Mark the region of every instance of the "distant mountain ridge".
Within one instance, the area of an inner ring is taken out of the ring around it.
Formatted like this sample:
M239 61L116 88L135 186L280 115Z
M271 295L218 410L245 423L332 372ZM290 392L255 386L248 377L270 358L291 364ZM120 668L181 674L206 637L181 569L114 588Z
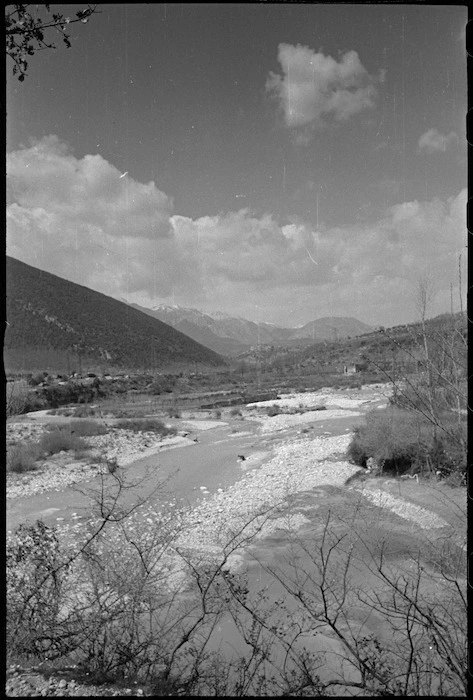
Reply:
M156 318L151 317L118 300L33 267L6 255L6 306L8 325L5 335L4 352L5 366L26 369L47 368L45 362L68 364L77 362L77 358L89 364L160 370L178 366L217 366L225 364L225 360L218 354Z
M162 305L152 308L143 307L136 304L130 305L135 308L170 325L217 352L228 355L234 355L247 351L250 347L258 345L297 345L325 340L333 340L360 335L372 331L372 327L352 317L326 317L312 321L298 328L286 328L268 323L258 323L239 317L234 317L222 312L204 313L196 309L178 306Z
M293 333L292 338L310 338L315 337L319 340L335 340L339 338L352 337L373 331L372 327L352 317L325 317L310 322L299 328Z

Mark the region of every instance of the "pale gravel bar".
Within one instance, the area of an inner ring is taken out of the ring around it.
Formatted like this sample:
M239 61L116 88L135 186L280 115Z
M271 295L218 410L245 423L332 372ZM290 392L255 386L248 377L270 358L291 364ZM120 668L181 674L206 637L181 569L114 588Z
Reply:
M343 458L352 436L349 434L340 436L306 439L277 446L275 456L265 464L255 470L246 472L243 478L225 491L215 494L192 511L185 520L185 532L179 537L178 546L217 554L229 540L234 532L243 526L248 520L269 508L276 508L284 503L288 496L328 484L342 487L348 478L358 471L358 467L347 462ZM248 533L258 529L261 521L257 520ZM268 534L267 526L261 534Z
M403 518L417 523L422 529L426 529L448 527L448 523L442 518L434 513L414 504L408 502L403 499L394 497L384 491L372 488L359 488L364 497L371 501L379 508L386 508Z
M263 434L280 431L306 424L311 424L317 422L327 421L334 418L358 417L363 414L352 410L334 409L320 411L307 411L301 414L280 414L273 416L265 416L261 415L251 416L247 419L261 422L261 433Z

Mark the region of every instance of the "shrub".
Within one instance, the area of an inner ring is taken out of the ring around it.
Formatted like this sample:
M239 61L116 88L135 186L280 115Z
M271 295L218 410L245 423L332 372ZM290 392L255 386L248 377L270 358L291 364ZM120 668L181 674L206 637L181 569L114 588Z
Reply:
M83 437L101 435L106 434L108 431L107 424L96 421L84 419L78 419L65 423L51 423L46 425L46 431L61 431L75 435L77 437Z
M41 453L47 456L53 455L63 451L75 450L79 451L83 451L87 449L87 443L80 437L75 435L69 427L54 427L43 434L39 442L39 446Z
M348 455L352 462L361 466L366 466L366 460L370 457L380 460L385 460L384 469L401 474L409 469L416 471L439 472L443 478L456 475L461 482L464 478L467 464L463 447L467 438L467 425L466 420L459 424L457 416L450 412L440 415L438 425L434 425L424 416L416 410L407 410L392 406L386 409L372 411L366 415L366 425L355 427L352 441L348 449Z
M440 416L440 428L436 430L433 436L429 452L429 458L431 465L436 471L440 471L443 477L456 474L458 475L461 481L466 474L467 463L465 451L463 447L467 442L467 423L466 416L460 424L455 414L450 413L446 413Z
M96 412L94 408L90 407L86 404L82 404L77 407L69 414L76 418L83 418L91 416L94 416ZM64 415L68 415L68 413L64 413Z
M353 439L348 448L348 456L355 463L365 467L367 459L372 456L376 461L385 460L385 470L402 473L411 467L424 461L426 449L429 441L429 424L420 415L412 412L393 408L372 411L366 415L366 425L355 427Z
M271 405L273 406L269 406L266 410L268 416L271 417L275 416L283 412L281 408L276 404Z
M59 609L60 593L67 571L66 567L59 569L60 554L59 543L54 529L47 526L38 520L34 525L21 524L13 537L8 537L6 552L8 614L7 619L7 636L9 653L17 656L45 654L45 645L41 634L53 625Z
M6 461L7 471L19 473L36 470L38 467L37 459L38 461L40 454L40 450L37 444L30 442L14 445L7 447L7 456Z
M6 390L6 416L23 414L35 409L37 407L42 407L42 404L38 406L39 402L34 392L32 392L26 381L20 380L16 380L7 383Z
M37 394L33 392L28 395L26 404L24 408L23 413L39 410L46 408L46 403L42 397L37 395Z
M63 409L60 408L56 409L52 409L48 411L46 415L55 415L67 417L68 417L74 414L73 413L72 409L64 408Z
M221 409L220 411L219 409L214 412L214 418L216 419L220 419L222 415Z
M150 419L135 419L121 420L116 423L115 427L122 429L130 430L134 432L153 432L162 435L176 434L176 430L173 426L168 426L158 419L148 418Z
M47 375L46 371L45 373L39 373L29 378L28 383L32 386L37 386L44 381L44 380Z
M94 381L93 385L88 384L84 385L76 381L72 380L63 385L51 384L42 388L40 395L50 408L57 408L61 405L72 403L80 404L84 404L92 402L98 398L96 397L104 396L104 392L99 381Z
M69 386L65 386L51 385L52 386L47 386L42 389L42 395L45 400L50 407L54 408L58 408L60 404L68 403L71 399L69 390Z
M230 416L236 417L237 416L241 416L242 414L240 409L236 407L235 407L230 410Z

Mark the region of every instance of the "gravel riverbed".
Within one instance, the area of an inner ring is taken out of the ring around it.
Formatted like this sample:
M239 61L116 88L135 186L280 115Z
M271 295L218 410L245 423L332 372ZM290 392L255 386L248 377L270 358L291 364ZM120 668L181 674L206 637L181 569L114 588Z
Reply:
M265 416L259 415L247 417L254 421L259 421L261 425L260 429L263 434L276 432L299 426L306 425L316 422L321 422L336 418L358 417L362 414L353 410L349 410L333 408L329 410L309 410L300 414L280 414L273 416Z
M285 395L278 400L285 411L297 408L303 403L306 412L296 414L284 413L274 416L246 412L245 419L253 418L258 424L258 433L263 434L262 451L248 456L241 466L243 476L228 488L211 493L212 484L202 484L203 501L193 509L182 514L176 546L204 559L221 557L224 548L234 534L251 521L243 537L265 537L277 530L297 529L309 521L302 513L289 514L281 508L290 496L329 485L342 487L360 469L346 460L346 451L352 437L351 431L339 436L326 435L313 438L296 436L297 426L301 426L305 434L308 423L340 417L359 416L360 412L384 396L362 392L349 396L323 392ZM60 491L72 484L95 477L107 467L103 458L116 458L121 467L127 467L137 460L165 449L191 444L192 440L180 436L161 438L153 433L136 433L112 427L107 435L86 438L92 451L80 461L64 452L42 462L38 470L24 474L7 474L7 499L14 499L48 491ZM18 666L9 668L6 690L7 696L140 696L149 694L144 687L120 689L104 686L90 686L52 674L45 678L33 669L23 669ZM439 528L447 524L440 517L423 508L388 494L373 486L369 489L360 488L364 496L376 506L382 507L416 523L419 528ZM7 424L7 444L39 439L45 428L40 424L22 422ZM147 504L130 516L146 523L149 533L160 519ZM57 526L58 535L82 537L84 523L72 522ZM205 429L221 426L223 421L183 421L183 426L192 430ZM227 563L229 569L237 570L244 561L236 546ZM183 574L177 565L171 586L179 588ZM274 432L275 441L268 452L266 444ZM170 554L169 563L174 566L176 557ZM263 401L255 409L264 411ZM314 410L324 404L327 410ZM289 430L291 434L281 435L282 430Z
M110 426L107 434L85 438L91 450L79 458L68 452L62 452L38 463L38 469L18 474L8 472L7 477L7 499L31 496L48 491L59 491L73 484L91 479L107 469L106 459L116 459L120 466L125 467L142 458L153 455L164 449L192 444L192 439L176 436L163 438L153 433L142 432L138 433ZM258 432L265 435L321 422L334 418L355 417L360 415L359 409L388 396L388 385L377 385L357 391L351 391L349 396L330 389L311 392L284 394L277 401L250 403L244 411L246 420L258 425ZM41 411L23 417L18 421L9 421L6 428L7 448L12 445L38 441L46 430L46 423L35 422L44 418ZM191 431L209 430L224 425L224 421L187 419L182 421L182 426ZM263 413L253 415L252 410L263 410L274 403L285 410L303 407L305 412L296 414L284 413L271 417ZM308 440L305 447L297 447L298 456L293 459L304 459L304 453L308 452L311 460L320 461L316 454L321 447L317 443L309 447L313 440ZM303 473L307 467L291 464L292 472ZM283 471L282 462L274 469ZM325 405L326 410L312 410Z
M193 444L192 440L179 436L162 437L152 432L142 432L138 433L124 429L111 428L107 434L84 438L90 449L80 460L73 453L61 452L50 458L38 462L38 469L20 474L7 473L6 495L8 499L26 497L49 491L60 491L71 485L94 478L107 470L106 460L116 459L120 467L125 467L140 459L153 455L165 449ZM27 440L38 441L46 428L41 425L12 423L7 425L7 445Z
M211 496L191 512L185 522L185 530L177 543L181 546L201 551L219 553L231 536L258 513L281 505L288 496L326 484L341 485L360 468L347 462L343 458L351 438L351 434L340 436L305 439L280 445L276 448L274 457L255 470L247 471L239 481L225 491L221 490ZM268 522L259 534L265 536L275 527ZM259 529L261 525L259 520L252 526L254 531Z

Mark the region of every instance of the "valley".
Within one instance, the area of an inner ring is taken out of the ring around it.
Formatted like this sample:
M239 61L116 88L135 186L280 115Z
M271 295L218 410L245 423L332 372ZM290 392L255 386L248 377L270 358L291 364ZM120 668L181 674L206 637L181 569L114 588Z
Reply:
M8 263L8 326L5 346L7 430L6 476L8 579L10 601L8 695L67 695L290 694L304 689L315 695L399 693L398 676L412 693L456 695L464 693L465 674L466 370L467 325L465 313L445 314L421 322L373 330L350 318L322 318L295 330L176 307L161 309L167 324L155 315L159 310L140 309L10 259ZM409 649L416 648L416 665L409 664Z

